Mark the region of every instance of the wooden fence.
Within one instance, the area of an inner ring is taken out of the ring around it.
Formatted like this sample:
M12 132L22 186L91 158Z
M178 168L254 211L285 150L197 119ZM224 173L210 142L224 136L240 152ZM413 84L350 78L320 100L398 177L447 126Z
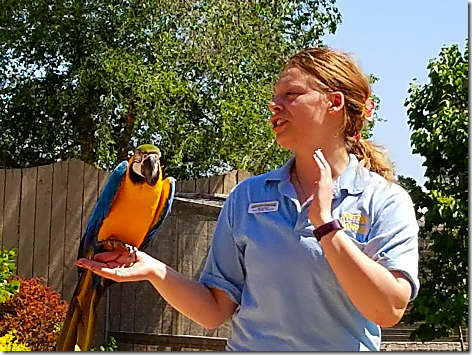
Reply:
M63 299L70 301L78 279L74 264L81 237L100 192L111 173L93 167L78 160L73 159L48 165L24 169L0 169L0 246L17 249L17 274L22 278L42 277L51 288L60 293ZM157 257L186 276L196 278L202 268L222 201L200 202L211 196L218 201L218 196L224 196L240 181L250 175L243 171L234 171L224 175L193 181L177 181L176 190L201 203L191 203L188 198L176 197L171 213L161 228L156 239L146 251ZM198 326L168 306L147 282L132 284L118 284L111 287L99 307L100 320L96 343L104 342L107 331L128 332L149 332L157 334L185 334L215 336L227 336L228 324L209 332Z
M81 237L98 197L110 173L93 167L75 159L35 168L0 170L0 246L17 249L17 274L23 278L42 277L50 287L62 295L63 299L70 301L77 282L77 271L74 265ZM171 308L147 282L114 284L107 291L99 306L99 322L95 344L103 343L108 335L113 335L119 342L119 350L177 350L181 349L220 350L230 330L229 322L211 331L206 330ZM178 181L176 185L177 193L171 213L162 226L157 236L146 251L153 256L161 260L187 277L196 279L202 270L218 215L225 197L236 184L249 176L246 172L239 170L219 176L191 181ZM388 342L406 342L412 327L400 325L383 331L384 348L388 349ZM458 340L456 336L448 339L450 343ZM443 350L455 350L450 345Z

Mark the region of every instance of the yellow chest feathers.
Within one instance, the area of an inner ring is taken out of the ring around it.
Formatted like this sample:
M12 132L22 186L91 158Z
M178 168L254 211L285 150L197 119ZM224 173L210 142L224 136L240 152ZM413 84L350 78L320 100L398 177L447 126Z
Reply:
M98 240L105 240L112 237L121 240L126 243L139 247L147 234L148 230L152 227L152 223L157 210L162 190L162 180L159 180L155 186L150 186L146 184L138 185L133 185L127 176L123 182L111 207L108 215L104 220L98 234Z

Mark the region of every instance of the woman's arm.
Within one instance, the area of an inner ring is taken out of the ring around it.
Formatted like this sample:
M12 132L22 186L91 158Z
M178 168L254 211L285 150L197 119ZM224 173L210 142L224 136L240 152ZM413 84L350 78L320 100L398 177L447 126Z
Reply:
M93 260L85 259L79 259L75 265L89 269L100 276L119 282L148 280L168 303L177 310L197 323L208 329L216 328L232 315L237 305L227 296L225 292L216 288L209 288L197 281L188 279L160 261L139 250L136 254L136 260L132 265L131 260L127 260L129 256L127 252L120 253L106 252L97 254Z
M339 282L352 302L363 315L373 322L383 327L389 327L395 325L401 319L410 299L412 287L407 278L399 271L391 271L375 261L365 254L353 243L344 231L334 231L321 238L321 245L328 261ZM332 220L331 211L333 183L331 169L321 152L315 152L314 159L320 170L320 179L314 188L313 199L309 212L309 217L313 225L317 227Z
M390 271L367 256L355 245L343 231L334 231L321 238L321 245L329 263L339 282L352 302L363 315L373 322L383 327L390 327L398 323L402 317L410 299L412 289L410 283L400 271Z

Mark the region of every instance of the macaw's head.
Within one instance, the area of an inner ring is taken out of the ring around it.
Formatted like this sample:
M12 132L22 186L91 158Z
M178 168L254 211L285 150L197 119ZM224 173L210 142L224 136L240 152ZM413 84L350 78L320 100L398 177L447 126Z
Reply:
M150 185L155 185L161 176L162 173L160 163L161 152L156 146L149 144L145 144L136 148L134 155L131 159L130 177L133 182L137 183L141 183L145 182Z

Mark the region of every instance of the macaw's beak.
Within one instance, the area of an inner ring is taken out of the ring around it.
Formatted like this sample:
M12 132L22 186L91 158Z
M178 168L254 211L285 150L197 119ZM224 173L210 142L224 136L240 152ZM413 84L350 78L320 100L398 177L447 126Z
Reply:
M153 185L157 182L159 175L159 162L158 158L154 155L149 155L143 162L142 169L141 169L146 181L149 185Z

